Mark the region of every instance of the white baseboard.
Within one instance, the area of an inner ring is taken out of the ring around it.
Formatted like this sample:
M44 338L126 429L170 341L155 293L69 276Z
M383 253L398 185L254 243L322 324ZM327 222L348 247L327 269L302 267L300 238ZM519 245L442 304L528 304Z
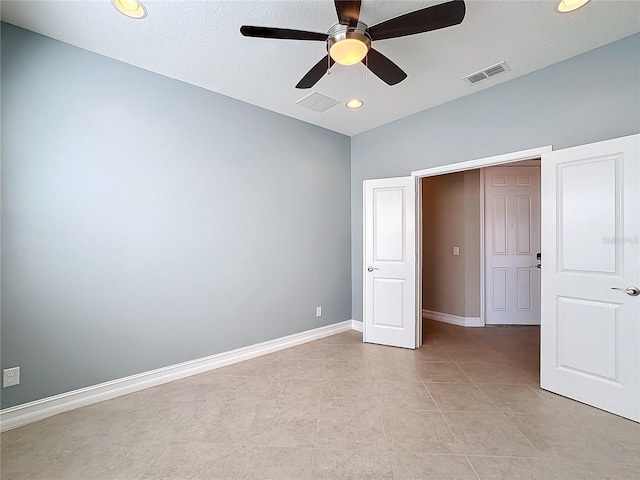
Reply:
M446 323L467 327L483 327L482 321L480 317L465 317L444 313L431 311L422 309L422 317L427 318L441 322Z
M359 332L363 332L363 322L355 320L351 320L352 324L352 329Z
M91 386L0 410L0 431L6 431L61 413L77 408L114 398L148 388L236 363L353 329L362 331L362 323L351 320L342 322L283 337L253 345L134 375Z

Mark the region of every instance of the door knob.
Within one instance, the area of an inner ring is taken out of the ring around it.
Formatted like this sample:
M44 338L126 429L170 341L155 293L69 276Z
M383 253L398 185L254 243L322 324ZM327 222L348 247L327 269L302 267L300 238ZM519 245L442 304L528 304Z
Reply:
M634 286L630 286L625 289L616 287L611 287L611 289L615 290L619 290L624 292L630 296L639 296L640 294L640 290L639 288Z
M370 272L373 272L375 270L379 270L379 268L369 267L366 269Z

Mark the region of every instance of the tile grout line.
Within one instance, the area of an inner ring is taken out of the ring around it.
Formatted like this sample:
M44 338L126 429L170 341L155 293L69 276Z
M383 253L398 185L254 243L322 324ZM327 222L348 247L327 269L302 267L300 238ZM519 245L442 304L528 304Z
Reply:
M172 441L167 442L167 444L162 450L159 455L152 460L144 471L139 477L139 480L143 479L145 475L149 472L155 463L169 448L174 442ZM1 470L0 468L0 472L1 474Z
M471 454L467 455L470 457L487 458L500 458L521 459L541 460L544 458L538 457L528 456L524 456L502 455L478 455Z
M327 354L328 349L327 344L324 346L323 367L323 372L321 381L320 398L318 404L318 413L316 421L316 427L314 433L312 448L312 454L310 467L309 472L309 479L312 480L313 472L313 468L316 450L316 446L317 436L319 425L320 417L322 410L322 400L324 392L325 373L326 369Z
M376 400L376 411L377 411L382 429L383 436L385 441L385 445L390 468L391 469L392 479L397 479L394 471L393 463L391 459L391 452L389 448L389 444L383 419L381 410L378 402ZM375 398L375 388L373 378L369 361L366 361L367 369L370 377L373 390L373 394Z
M473 465L468 455L465 454L465 457L469 465L476 476L478 480L481 480L480 476Z

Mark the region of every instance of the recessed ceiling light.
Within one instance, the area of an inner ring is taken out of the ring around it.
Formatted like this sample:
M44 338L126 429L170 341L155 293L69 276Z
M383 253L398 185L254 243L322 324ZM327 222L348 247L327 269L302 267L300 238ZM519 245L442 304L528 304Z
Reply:
M573 11L587 4L591 0L561 0L557 6L556 10L561 13L565 13Z
M146 8L141 3L136 0L113 0L114 5L117 10L123 14L131 18L138 19L144 18L147 14Z
M363 101L359 99L350 99L346 104L347 107L351 109L355 109L359 108L363 106Z

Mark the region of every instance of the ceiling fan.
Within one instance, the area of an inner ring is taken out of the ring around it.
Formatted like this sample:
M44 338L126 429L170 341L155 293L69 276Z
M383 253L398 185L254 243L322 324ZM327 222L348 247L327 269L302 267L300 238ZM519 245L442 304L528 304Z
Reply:
M326 34L299 30L252 26L242 26L240 30L243 36L277 39L320 41L326 42L328 54L319 61L297 84L296 88L307 89L316 84L335 62L345 65L352 65L362 61L376 76L389 85L396 85L408 76L403 70L385 56L371 47L371 42L381 40L406 36L444 28L459 24L463 21L466 8L463 0L454 0L408 13L377 24L370 27L359 20L361 0L334 0L338 22L331 27Z

